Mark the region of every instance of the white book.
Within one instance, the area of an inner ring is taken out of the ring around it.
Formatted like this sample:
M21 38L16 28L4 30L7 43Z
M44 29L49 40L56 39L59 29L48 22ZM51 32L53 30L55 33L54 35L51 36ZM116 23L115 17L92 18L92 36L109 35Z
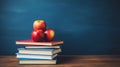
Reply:
M32 59L37 59L35 60L40 59L51 59L51 60L57 56L57 54L53 55L44 55L32 54L26 54L16 53L17 56L15 57L19 58Z
M60 46L25 46L25 48L60 48Z
M20 59L19 64L56 64L56 60L21 60Z
M25 54L35 54L48 55L53 55L58 53L61 52L61 49L59 48L54 49L56 48L53 49L42 49L44 48L39 49L29 48L19 48L18 51L18 53Z

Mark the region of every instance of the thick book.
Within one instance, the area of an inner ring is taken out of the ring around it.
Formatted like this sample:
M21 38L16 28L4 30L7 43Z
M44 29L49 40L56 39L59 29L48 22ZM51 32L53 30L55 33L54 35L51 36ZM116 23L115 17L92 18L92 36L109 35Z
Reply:
M35 46L27 45L29 46L25 46L25 48L60 48L60 46Z
M19 64L56 64L56 61L58 60L21 60L20 59Z
M18 53L27 54L35 54L48 55L53 55L58 53L61 52L61 49L59 48L50 49L46 48L48 49L41 48L35 49L37 48L33 49L35 48L18 48Z
M26 54L16 53L17 56L16 56L19 60L19 58L32 59L38 60L43 59L47 59L51 60L55 58L57 55L58 54L52 55L43 55L31 54Z
M32 40L20 40L15 42L17 43L15 44L19 44L30 45L47 45L51 46L61 44L63 44L63 41L57 41L45 42L35 42Z

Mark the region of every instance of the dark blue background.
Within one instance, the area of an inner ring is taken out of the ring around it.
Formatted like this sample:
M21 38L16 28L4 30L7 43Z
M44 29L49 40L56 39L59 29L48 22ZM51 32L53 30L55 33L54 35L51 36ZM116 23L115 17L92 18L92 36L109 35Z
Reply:
M119 3L120 4L119 0L0 0L0 53L1 55L10 54L15 54L17 51L17 47L18 47L15 43L16 40L26 39L30 39L31 37L31 33L33 29L32 26L34 20L38 19L42 19L46 21L47 23L47 28L52 28L55 30L56 34L55 39L58 40L62 40L65 42L61 47L63 51L62 54L88 54L120 54L120 7Z

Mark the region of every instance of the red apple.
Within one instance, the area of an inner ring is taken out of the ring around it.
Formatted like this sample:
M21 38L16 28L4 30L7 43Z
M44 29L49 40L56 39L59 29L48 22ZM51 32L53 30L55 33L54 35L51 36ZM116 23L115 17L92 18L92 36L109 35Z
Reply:
M34 30L38 30L42 29L44 32L46 29L46 22L43 20L35 20L33 24L33 26Z
M44 32L46 37L47 42L48 41L52 41L55 35L55 33L53 29L49 29Z
M32 33L32 40L36 42L40 42L45 40L44 37L45 39L45 35L43 31L44 30L34 30Z

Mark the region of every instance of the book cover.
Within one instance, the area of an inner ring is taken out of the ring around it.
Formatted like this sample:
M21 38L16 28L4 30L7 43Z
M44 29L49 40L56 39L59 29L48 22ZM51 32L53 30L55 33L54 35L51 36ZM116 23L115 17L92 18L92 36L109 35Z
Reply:
M44 55L32 54L26 54L16 53L17 56L15 57L19 59L21 58L24 59L34 59L38 60L43 59L51 59L51 60L57 56L57 54L53 55Z
M25 46L25 48L60 48L60 46L36 46L29 45Z
M41 49L37 48L39 49L29 48L18 48L18 53L25 54L36 54L49 55L57 54L57 53L61 52L61 49L59 48L53 48L55 49L51 48L50 49L46 48L48 49L40 48Z
M20 59L19 64L56 64L57 60L21 60Z
M32 40L18 40L20 41L16 41L16 44L29 45L47 45L51 46L61 44L65 43L62 41L57 41L45 42L35 42Z
M18 58L18 60L57 60L57 55L55 58L51 59L44 59L42 58L43 59L39 58Z

